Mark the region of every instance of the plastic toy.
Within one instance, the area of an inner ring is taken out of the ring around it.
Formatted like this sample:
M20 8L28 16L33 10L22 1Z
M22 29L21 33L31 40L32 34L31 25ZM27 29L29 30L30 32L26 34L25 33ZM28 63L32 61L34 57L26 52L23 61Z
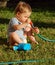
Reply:
M13 46L13 50L15 51L19 50L23 50L26 51L31 50L31 44L29 43L21 43L16 46Z

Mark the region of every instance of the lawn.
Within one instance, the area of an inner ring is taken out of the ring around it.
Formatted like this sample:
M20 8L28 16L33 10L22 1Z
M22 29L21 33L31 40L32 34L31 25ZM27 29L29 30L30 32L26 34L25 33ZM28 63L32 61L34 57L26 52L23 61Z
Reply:
M3 9L4 8L0 9L0 62L9 62L23 60L34 60L41 59L39 62L25 63L21 64L24 65L35 65L33 64L38 65L55 65L55 42L51 42L45 41L40 38L36 35L35 37L36 39L39 43L38 45L33 43L32 44L32 50L28 51L13 51L11 47L10 47L6 41L7 41L7 28L9 21L14 15L14 11L11 9L7 8ZM55 12L53 11L45 10L37 9L33 9L32 15L30 16L34 24L34 26L38 26L40 30L40 34L41 34L47 38L50 39L55 39ZM42 58L43 60L44 58L44 62L41 62ZM16 65L18 64L14 64L12 65ZM49 59L51 60L48 60Z

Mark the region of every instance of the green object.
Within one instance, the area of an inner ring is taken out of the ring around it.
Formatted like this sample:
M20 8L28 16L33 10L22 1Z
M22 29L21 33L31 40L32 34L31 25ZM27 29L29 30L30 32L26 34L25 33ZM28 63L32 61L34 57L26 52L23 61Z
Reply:
M10 62L0 62L0 65L9 64L14 64L21 63L25 63L36 62L45 62L53 60L54 62L55 58L45 58L47 59L43 58L42 59L30 60L23 60Z
M38 37L45 41L51 42L55 42L55 40L52 39L52 40L46 38L40 34L37 34Z

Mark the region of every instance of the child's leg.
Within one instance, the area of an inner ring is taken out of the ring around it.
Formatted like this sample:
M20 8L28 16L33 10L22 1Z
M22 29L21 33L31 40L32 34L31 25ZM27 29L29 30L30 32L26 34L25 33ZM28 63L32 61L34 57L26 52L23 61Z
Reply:
M28 32L24 31L24 36L27 38L27 33ZM27 43L27 39L25 39L22 41L25 43Z
M27 40L25 39L24 38L23 43L27 43Z
M38 44L38 43L35 38L34 36L29 36L29 38L31 41L32 42Z
M27 39L27 32L24 32L24 35Z
M32 33L32 30L28 32L28 36L31 41L32 42L38 44L38 43Z
M9 40L10 43L16 45L18 45L18 43L22 43L24 41L21 40L16 32L12 32L9 37L10 37Z

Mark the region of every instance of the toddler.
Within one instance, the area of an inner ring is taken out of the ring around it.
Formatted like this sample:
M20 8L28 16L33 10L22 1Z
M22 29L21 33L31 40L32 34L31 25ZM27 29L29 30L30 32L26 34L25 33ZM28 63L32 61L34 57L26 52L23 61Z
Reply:
M20 1L15 9L15 16L11 19L9 23L7 33L8 31L7 35L8 37L8 41L11 45L15 46L13 45L17 45L23 43L27 43L27 35L31 41L35 43L37 43L35 39L32 34L32 30L36 32L37 33L39 33L39 29L37 28L34 30L30 24L31 20L30 18L29 18L32 12L32 10L29 4L28 4L24 2Z

